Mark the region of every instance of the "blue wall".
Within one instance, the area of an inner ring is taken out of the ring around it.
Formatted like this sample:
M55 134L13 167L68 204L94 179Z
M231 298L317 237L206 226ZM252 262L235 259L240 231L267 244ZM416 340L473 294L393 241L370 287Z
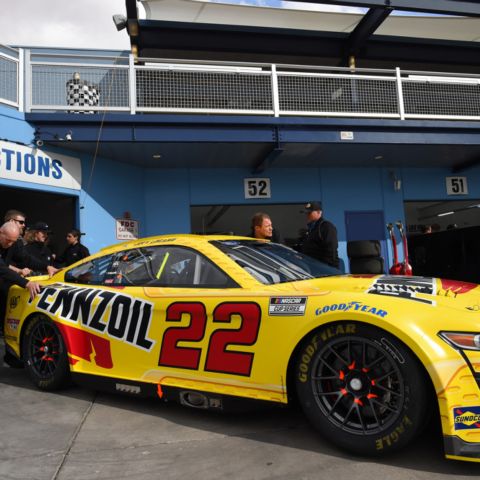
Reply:
M92 252L116 242L115 219L123 217L124 212L129 212L132 218L139 221L139 236L147 236L168 233L190 233L190 206L209 205L246 205L251 202L244 198L243 178L254 176L249 169L236 168L196 169L183 168L173 169L152 169L102 158L94 159L89 155L65 149L57 149L58 153L80 158L82 166L82 189L77 191L11 181L0 178L0 184L18 187L66 193L79 197L77 215L80 229L86 233L84 242ZM446 195L445 177L452 175L450 169L436 168L388 168L366 167L362 168L270 168L258 176L271 178L271 199L259 201L264 204L301 203L312 200L323 201L324 215L336 225L339 233L339 253L347 265L345 211L360 211L383 210L386 222L405 221L403 202L409 200L480 199L480 167L471 168L460 176L468 176L469 195L459 197L450 197ZM29 145L33 139L34 128L25 121L23 115L7 107L0 107L0 139ZM395 190L393 184L394 178L401 181L401 189ZM393 258L389 245L389 258Z
M73 157L80 158L82 169L82 187L80 191L71 189L59 188L33 183L21 182L0 178L0 185L66 194L78 197L77 213L78 227L87 234L81 240L93 253L104 247L117 242L115 226L115 218L122 218L125 211L130 213L132 218L139 221L140 236L145 236L146 232L144 168L117 162L100 157L94 162L91 156L66 149L48 147L48 150ZM0 139L25 145L30 145L33 140L35 129L25 121L23 115L12 109L0 106Z

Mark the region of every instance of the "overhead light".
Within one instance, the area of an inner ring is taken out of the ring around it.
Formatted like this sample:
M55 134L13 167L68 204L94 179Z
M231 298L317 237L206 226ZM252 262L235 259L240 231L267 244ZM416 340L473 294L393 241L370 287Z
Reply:
M161 154L153 154L152 157L154 159L159 159L161 158Z
M448 211L450 212L446 212L437 214L438 217L446 216L449 215L454 214L454 211Z

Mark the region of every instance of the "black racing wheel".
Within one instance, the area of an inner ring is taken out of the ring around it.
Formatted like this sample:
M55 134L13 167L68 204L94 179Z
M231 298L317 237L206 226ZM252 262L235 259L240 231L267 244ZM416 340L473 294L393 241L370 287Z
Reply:
M43 316L37 316L28 323L24 335L22 345L22 353L25 366L31 378L36 386L43 390L55 390L67 385L70 379L70 372L67 353L64 341L60 332L55 323Z
M306 415L316 428L329 440L341 447L358 454L372 455L395 451L409 443L420 431L427 422L428 381L417 359L405 345L387 332L365 324L350 322L343 322L328 325L310 335L300 350L296 366L296 384L299 401Z

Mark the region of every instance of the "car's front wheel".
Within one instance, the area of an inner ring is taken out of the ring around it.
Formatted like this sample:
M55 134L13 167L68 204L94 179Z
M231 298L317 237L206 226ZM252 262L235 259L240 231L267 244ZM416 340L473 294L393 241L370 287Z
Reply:
M69 383L70 373L67 353L64 341L60 332L56 325L49 319L43 316L37 316L30 321L27 326L23 337L22 348L24 364L31 378L36 386L43 390L54 390L62 387Z
M303 344L296 363L296 384L299 401L306 415L316 428L329 440L341 447L358 454L371 455L395 451L409 443L419 432L426 423L428 394L427 379L414 355L403 343L383 330L364 324L352 322L341 322L328 325L313 333Z

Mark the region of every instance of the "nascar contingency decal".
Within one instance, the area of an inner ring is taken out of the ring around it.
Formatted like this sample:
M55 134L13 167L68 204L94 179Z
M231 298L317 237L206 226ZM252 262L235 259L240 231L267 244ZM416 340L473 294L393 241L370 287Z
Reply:
M473 406L471 407L457 407L453 409L453 413L454 419L455 430L476 429L480 429L480 406Z
M437 303L430 299L426 299L417 297L417 294L422 293L420 294L436 295L436 284L435 279L428 277L415 277L393 276L385 275L378 278L367 291L367 293L381 295L393 296L412 300L431 305L435 305Z
M269 303L269 315L274 316L301 316L305 315L307 297L271 297Z
M315 314L318 316L326 313L338 311L346 312L351 310L361 312L372 314L383 318L388 315L388 312L382 309L368 305L358 301L353 301L344 303L339 303L328 305L322 306L316 309Z

